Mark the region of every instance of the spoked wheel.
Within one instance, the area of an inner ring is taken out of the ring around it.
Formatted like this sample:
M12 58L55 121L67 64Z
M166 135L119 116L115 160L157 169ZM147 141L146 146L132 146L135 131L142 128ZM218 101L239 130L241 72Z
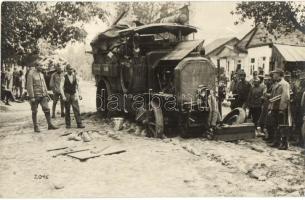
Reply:
M163 138L165 137L164 132L164 121L162 111L154 102L150 102L152 110L150 110L148 111L147 122L147 132L149 137L159 138Z

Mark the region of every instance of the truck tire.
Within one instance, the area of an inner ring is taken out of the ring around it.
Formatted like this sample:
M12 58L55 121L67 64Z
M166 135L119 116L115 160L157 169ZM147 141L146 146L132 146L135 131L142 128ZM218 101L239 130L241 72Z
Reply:
M240 124L244 123L246 118L246 113L244 109L239 107L240 108L236 108L230 112L224 117L222 123L223 121L223 124L233 125Z
M146 130L147 128L147 133L149 137L160 138L164 138L164 123L163 114L161 108L157 107L155 103L154 102L150 102L152 110L149 110L147 123Z

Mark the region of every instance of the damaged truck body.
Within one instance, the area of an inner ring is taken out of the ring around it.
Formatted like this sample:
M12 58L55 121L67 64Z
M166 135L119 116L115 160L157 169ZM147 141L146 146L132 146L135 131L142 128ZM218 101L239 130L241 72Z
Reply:
M173 23L158 23L156 24L142 25L131 28L125 25L114 25L107 30L99 34L91 43L94 62L93 60L92 71L95 76L97 90L96 91L96 107L99 114L105 117L120 115L127 115L146 126L148 135L154 137L162 137L171 130L178 130L181 136L186 136L191 132L198 130L201 132L207 131L210 127L211 113L211 108L208 96L215 93L217 76L215 67L210 60L204 58L203 40L194 40L194 34L198 31L195 27L188 25L184 25Z

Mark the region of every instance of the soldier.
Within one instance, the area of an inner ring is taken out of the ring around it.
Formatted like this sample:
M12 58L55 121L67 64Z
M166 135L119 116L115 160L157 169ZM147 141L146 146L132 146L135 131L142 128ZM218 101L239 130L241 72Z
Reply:
M255 71L253 73L253 78L248 82L252 85L250 86L253 86L253 82L256 80L259 80L258 73L259 72Z
M78 99L82 100L80 93L78 80L76 76L73 72L73 69L69 64L66 66L67 74L63 76L60 84L60 88L62 97L65 102L65 116L66 128L71 128L70 110L71 104L73 109L73 110L77 125L77 128L85 128L85 127L82 123L81 119L79 106Z
M43 70L43 66L39 63L37 61L34 63L35 69L30 71L27 77L27 91L30 99L30 103L32 112L32 118L35 132L40 132L40 130L38 126L37 117L38 105L40 104L45 115L48 125L48 130L58 129L52 124L51 119L50 110L48 106L49 97L48 96L47 89L44 77L42 72Z
M63 80L64 73L62 68L58 63L56 66L56 72L52 74L50 80L50 84L49 84L51 89L52 89L54 96L52 110L52 118L55 118L56 105L58 101L59 100L60 100L61 112L61 117L63 117L65 116L64 111L64 102L61 95L60 89L60 85L62 78Z
M247 102L247 106L249 109L249 113L251 113L251 116L256 128L258 127L258 121L261 113L262 99L265 88L260 85L260 81L259 79L255 79L254 81L253 79L253 85L250 90Z
M272 89L269 107L269 111L268 115L270 115L273 124L272 124L274 129L273 129L275 136L273 143L272 142L271 147L279 147L279 149L284 150L288 149L288 129L291 124L290 125L289 119L290 95L290 87L288 82L284 80L283 75L284 77L284 72L280 69L276 69L276 70L271 73L273 73L273 77L276 82Z
M235 106L238 107L243 107L245 104L248 98L249 93L251 86L249 82L245 80L246 76L246 73L243 71L241 70L238 72L239 80L236 85L236 86L233 91L233 95L234 93L236 95Z
M259 125L261 129L262 132L265 133L266 124L266 120L268 112L269 99L271 94L272 86L273 82L272 84L271 76L269 74L265 74L264 79L264 86L261 86L265 88L264 91L262 98L263 101L261 113L259 120ZM266 142L271 142L273 139L270 134L268 134L268 138L264 138L268 141Z

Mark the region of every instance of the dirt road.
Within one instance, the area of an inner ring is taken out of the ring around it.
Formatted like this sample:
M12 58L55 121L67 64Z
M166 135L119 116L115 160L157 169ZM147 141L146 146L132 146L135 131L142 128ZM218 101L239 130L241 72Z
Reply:
M84 131L88 131L93 140L89 143L68 140L68 136L60 136L68 131L64 128L64 120L58 116L54 122L61 129L53 131L46 131L46 125L41 110L39 117L43 133L35 134L32 129L31 114L28 103L15 104L6 110L0 110L0 197L36 198L53 197L156 197L239 196L304 196L305 188L305 160L301 153L302 149L294 147L287 151L281 151L270 148L259 138L251 141L242 141L231 143L201 139L191 139L185 140L178 137L164 140L148 138L137 134L137 127L132 123L126 123L122 131L114 131L110 123L97 117L91 113L83 115L86 127ZM98 150L107 147L125 149L124 153L93 158L83 162L67 156L52 157L57 151L47 152L48 149L65 146ZM82 112L94 111L94 83L83 83L83 95L84 99L81 103ZM73 128L69 131L75 132L79 129Z

